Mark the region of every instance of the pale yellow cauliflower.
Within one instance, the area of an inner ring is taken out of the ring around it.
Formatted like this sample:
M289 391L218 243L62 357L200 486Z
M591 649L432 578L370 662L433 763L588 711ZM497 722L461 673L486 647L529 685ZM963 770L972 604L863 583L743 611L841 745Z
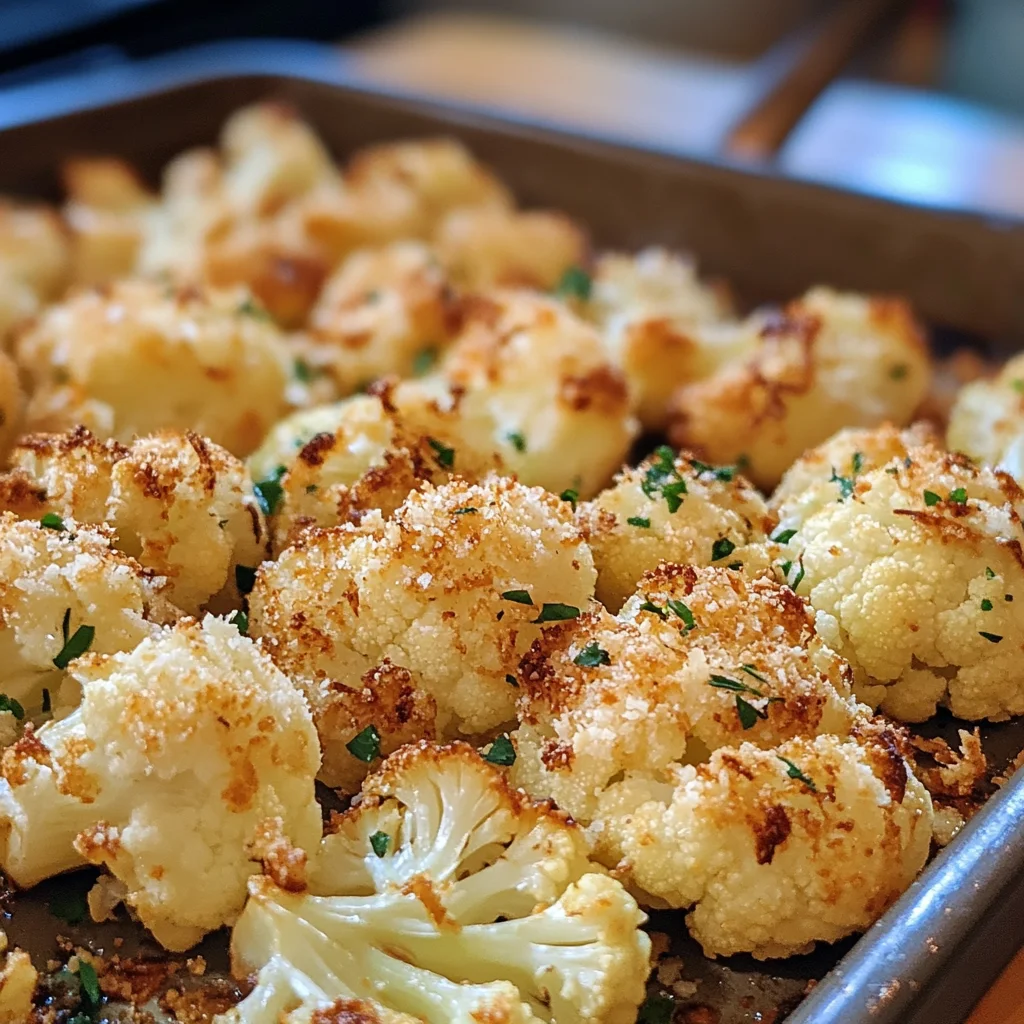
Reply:
M607 253L598 258L583 307L586 316L597 324L616 364L623 370L635 395L638 414L646 429L663 429L667 420L669 400L679 385L706 377L726 362L747 355L756 346L756 334L726 320L732 308L724 287L699 280L693 261L663 249L650 247L635 254Z
M744 461L745 471L761 488L773 488L789 465L806 449L825 440L838 429L849 426L873 426L888 420L900 425L909 422L928 390L932 365L925 338L905 304L898 300L865 297L817 287L776 315L755 314L752 323L760 333L757 348L748 358L724 366L709 378L680 388L673 400L670 436L677 445L690 448L712 463Z
M375 700L373 669L386 662L408 670L412 684L436 703L436 732L445 737L493 732L514 719L514 688L507 680L532 641L543 633L544 623L579 615L593 594L595 575L590 552L573 522L570 505L539 489L498 477L473 486L459 480L412 494L388 521L371 513L360 524L309 532L260 571L250 599L250 629L289 676L301 682L309 697L325 749L324 781L346 785L366 769L345 745L352 742L359 701ZM397 745L392 734L401 735L401 708L389 714L385 705L381 718L370 723L386 744ZM423 717L424 702L414 705L408 698L409 714ZM334 732L331 724L345 720L353 723Z
M238 605L237 566L257 566L268 553L268 530L245 465L224 449L188 430L182 434L167 432L137 439L127 446L113 440L100 441L82 426L66 434L39 434L23 436L11 456L12 469L0 477L0 506L25 518L68 517L81 523L109 525L115 532L115 546L167 580L166 594L173 603L191 615L203 607L228 608Z
M0 866L17 885L27 888L50 876L89 863L106 867L117 880L116 893L164 947L177 951L189 948L206 933L233 922L244 904L247 879L283 844L314 852L321 836L321 815L314 796L314 780L319 764L317 737L303 697L260 649L229 623L209 617L202 624L189 620L145 640L131 653L85 656L74 662L68 675L82 698L70 713L29 733L0 759Z
M44 526L39 519L20 521L10 512L0 513L0 691L35 712L45 701L44 689L55 690L68 663L87 651L105 653L128 651L159 630L158 623L172 621L180 614L166 599L166 582L148 572L135 560L113 549L113 532L108 528L80 524L65 518Z
M285 412L285 392L291 362L280 334L248 297L238 293L208 293L195 289L173 289L159 283L125 280L105 288L82 292L46 311L36 324L17 338L16 361L36 388L28 409L28 426L40 430L64 429L82 422L99 435L129 442L135 435L166 429L193 430L243 457L257 446L270 426Z
M995 378L979 380L966 384L960 389L950 415L947 434L950 449L961 451L980 462L1007 470L1019 483L1024 482L1024 355L1019 355L1007 361Z
M909 434L898 440L883 428L895 450L886 464L868 462L872 444L846 434L806 457L791 474L810 481L805 493L787 492L779 505L778 539L785 542L781 568L793 588L814 607L818 633L853 665L856 690L861 699L906 722L928 719L941 704L964 719L1001 719L1024 712L1024 568L1021 563L1023 494L1009 475L974 465L966 456L950 454ZM846 466L840 462L852 443L862 444L865 456L850 455Z
M684 452L677 455L663 446L636 468L626 468L617 476L614 485L579 507L579 521L586 531L598 573L597 598L615 613L634 590L642 574L664 561L696 565L741 566L750 571L768 567L771 556L765 542L773 521L760 494L732 467L712 467Z

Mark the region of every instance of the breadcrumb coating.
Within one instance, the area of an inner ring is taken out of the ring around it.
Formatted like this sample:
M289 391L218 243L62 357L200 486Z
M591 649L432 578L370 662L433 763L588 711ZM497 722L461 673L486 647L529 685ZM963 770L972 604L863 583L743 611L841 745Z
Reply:
M755 315L754 322L760 334L758 347L748 359L727 364L709 378L680 388L674 400L670 436L678 446L691 448L712 463L732 463L744 458L748 475L761 488L773 488L791 463L807 448L822 442L839 429L850 426L874 426L888 420L898 425L908 423L928 390L932 363L925 339L907 306L900 300L864 297L817 287L776 316Z

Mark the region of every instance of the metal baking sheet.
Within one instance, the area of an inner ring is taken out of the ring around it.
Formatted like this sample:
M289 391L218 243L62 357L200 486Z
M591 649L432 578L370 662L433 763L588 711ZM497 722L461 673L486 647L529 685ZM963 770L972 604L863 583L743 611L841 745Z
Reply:
M596 244L634 247L657 243L693 250L707 272L726 276L746 304L789 298L814 283L906 295L928 320L1001 355L1024 345L1024 224L908 206L785 179L710 159L649 152L358 85L334 51L314 45L257 43L205 47L138 66L16 90L0 98L0 192L54 197L60 160L78 153L112 153L133 161L155 181L162 164L185 147L213 142L222 121L238 106L265 98L288 100L309 119L338 157L370 142L443 133L457 135L503 176L524 204L559 207L589 226ZM742 956L710 962L686 936L681 915L653 914L652 929L673 932L673 948L683 959L683 977L697 982L692 998L677 1000L675 1024L779 1024L958 1024L1024 941L1024 772L1000 789L891 910L864 937L784 961L759 963ZM64 882L58 880L12 900L10 938L42 958L54 954L56 933L109 950L125 928L62 925L47 912L47 903ZM994 768L1001 769L1024 745L1024 720L982 727L983 742ZM201 949L211 968L224 967L225 937L210 937ZM929 732L954 742L958 723L947 716L929 724ZM151 956L156 950L136 933L121 950Z

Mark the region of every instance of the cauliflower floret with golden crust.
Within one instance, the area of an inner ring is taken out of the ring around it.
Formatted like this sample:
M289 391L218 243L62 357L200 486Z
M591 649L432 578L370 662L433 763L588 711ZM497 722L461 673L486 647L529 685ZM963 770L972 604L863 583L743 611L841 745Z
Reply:
M255 448L271 425L285 413L285 393L291 362L280 334L251 300L240 295L171 288L152 282L125 280L105 288L83 292L51 308L16 341L16 361L37 387L27 414L30 429L59 430L83 422L98 434L123 441L161 429L191 429L243 457Z
M244 465L224 449L190 431L180 434L167 432L137 439L129 447L112 440L100 441L82 426L64 435L39 434L23 436L11 457L12 469L0 477L0 505L24 517L39 518L47 513L89 524L107 524L116 532L115 547L135 557L143 566L167 579L167 597L191 615L207 605L216 611L238 606L235 567L259 565L268 552L268 530Z
M669 398L679 385L708 376L726 361L745 356L755 345L755 334L734 324L723 323L732 311L727 289L716 283L707 284L698 279L693 261L664 249L650 248L635 254L606 253L597 260L589 294L582 307L585 315L597 324L616 363L623 370L636 396L638 414L646 429L655 430L665 427Z
M409 671L414 685L437 702L437 735L451 737L491 732L514 719L514 690L507 679L546 622L580 614L592 596L595 576L590 552L573 522L570 505L538 488L527 488L509 479L492 478L477 486L459 480L411 494L389 520L370 513L360 524L307 532L275 562L263 564L250 598L249 626L285 672L304 685L320 727L329 784L339 777L330 766L345 763L352 732L330 733L326 716L348 690L358 690L366 673L386 660ZM373 722L377 733L385 734L389 722Z
M771 556L765 542L774 522L760 494L732 467L711 467L684 452L677 455L663 446L636 468L627 468L618 475L613 486L579 507L578 517L587 535L598 573L597 598L615 613L635 589L642 574L663 561L695 565L726 564L754 571L768 567Z
M107 867L120 883L123 901L167 949L187 950L206 933L234 921L244 903L247 882L261 856L272 857L273 838L312 853L322 832L320 814L313 792L319 757L316 733L302 695L259 648L229 623L209 617L201 624L190 619L143 641L130 653L85 656L73 662L68 676L81 691L81 702L64 718L48 722L5 751L0 765L0 816L4 831L0 861L8 877L23 888L87 862Z
M433 239L438 256L455 283L470 289L482 289L497 286L535 288L542 291L554 289L568 269L587 263L588 243L583 230L565 214L549 211L517 211L493 206L454 210L441 222Z
M38 976L29 954L18 948L4 954L2 970L0 968L0 1024L20 1024L31 1019L34 1007L33 1002Z
M639 427L630 412L630 398L623 375L610 362L596 331L555 301L531 293L506 291L466 301L464 329L446 354L434 378L405 384L399 404L409 407L417 387L440 406L453 409L463 426L460 446L490 453L496 448L507 467L524 482L559 493L570 487L586 498L604 486L624 460Z
M1024 481L1024 355L1019 355L1007 361L995 378L975 381L967 384L960 389L950 415L947 436L949 448L963 452L979 462L1005 469L1020 483Z
M783 569L792 585L813 607L819 634L853 666L858 697L904 721L923 721L944 704L959 717L1001 719L1024 712L1024 660L1020 654L1024 631L1024 566L1022 562L1024 495L1008 474L977 466L965 457L927 444L905 444L887 464L857 473L837 466L834 481L811 484L807 497L789 495L780 507L779 539L786 539ZM822 458L812 452L804 460L818 467Z
M691 448L708 461L726 463L746 459L746 472L761 488L773 488L789 465L807 448L819 443L844 426L873 426L888 420L900 425L909 422L928 389L931 367L926 341L906 305L899 300L864 297L817 288L787 307L781 316L756 315L752 322L760 332L758 347L748 359L724 366L709 378L681 387L674 398L670 436L678 446Z
M389 375L411 377L421 361L427 369L458 328L459 306L441 267L428 247L416 241L404 241L379 249L359 250L348 257L327 281L308 322L308 339L299 343L299 351L309 374L328 375L338 394L346 395L374 380Z
M580 822L593 822L601 792L623 771L658 771L668 763L706 759L708 751L747 740L765 749L798 735L848 732L859 711L850 697L850 670L814 633L813 620L801 600L767 576L752 580L732 570L665 564L648 573L618 620L602 612L547 631L524 658L519 671L517 757L511 778L528 791L549 795Z
M0 341L4 341L13 327L36 314L43 304L56 296L66 283L69 263L69 245L65 229L57 212L47 206L24 204L0 197Z
M864 723L846 740L832 735L793 739L769 751L750 744L715 751L706 764L669 766L661 778L631 773L603 794L595 836L598 856L625 872L630 884L660 905L683 907L695 904L686 921L708 956L749 952L759 959L807 952L816 941L832 942L870 926L910 885L927 860L932 832L932 806L926 790L911 772L892 732L879 723Z
M367 781L358 807L334 820L311 870L308 892L289 892L263 877L250 882L250 900L232 934L232 971L240 979L256 972L256 989L238 1006L215 1020L220 1024L293 1023L358 1012L361 1020L463 1024L493 1019L519 1024L632 1024L644 995L651 943L639 926L645 918L621 885L590 864L583 835L560 814L510 789L500 773L465 744L436 748L422 743L401 750Z
M11 512L0 513L0 691L34 711L41 706L44 686L55 690L69 661L87 651L106 653L130 650L160 629L158 623L172 621L180 614L165 598L166 582L143 569L134 559L112 549L113 533L108 528L82 525L68 519L48 529L38 521L19 521Z

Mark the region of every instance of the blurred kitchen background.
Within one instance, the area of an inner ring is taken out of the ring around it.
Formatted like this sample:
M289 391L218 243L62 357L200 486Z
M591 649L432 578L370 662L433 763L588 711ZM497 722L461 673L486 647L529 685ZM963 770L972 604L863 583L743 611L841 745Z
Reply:
M316 40L336 46L339 64L359 78L660 149L762 163L786 173L912 201L1003 216L1024 217L1024 0L615 0L286 0L0 0L0 100L41 79L124 65L198 43L227 39L276 37Z

